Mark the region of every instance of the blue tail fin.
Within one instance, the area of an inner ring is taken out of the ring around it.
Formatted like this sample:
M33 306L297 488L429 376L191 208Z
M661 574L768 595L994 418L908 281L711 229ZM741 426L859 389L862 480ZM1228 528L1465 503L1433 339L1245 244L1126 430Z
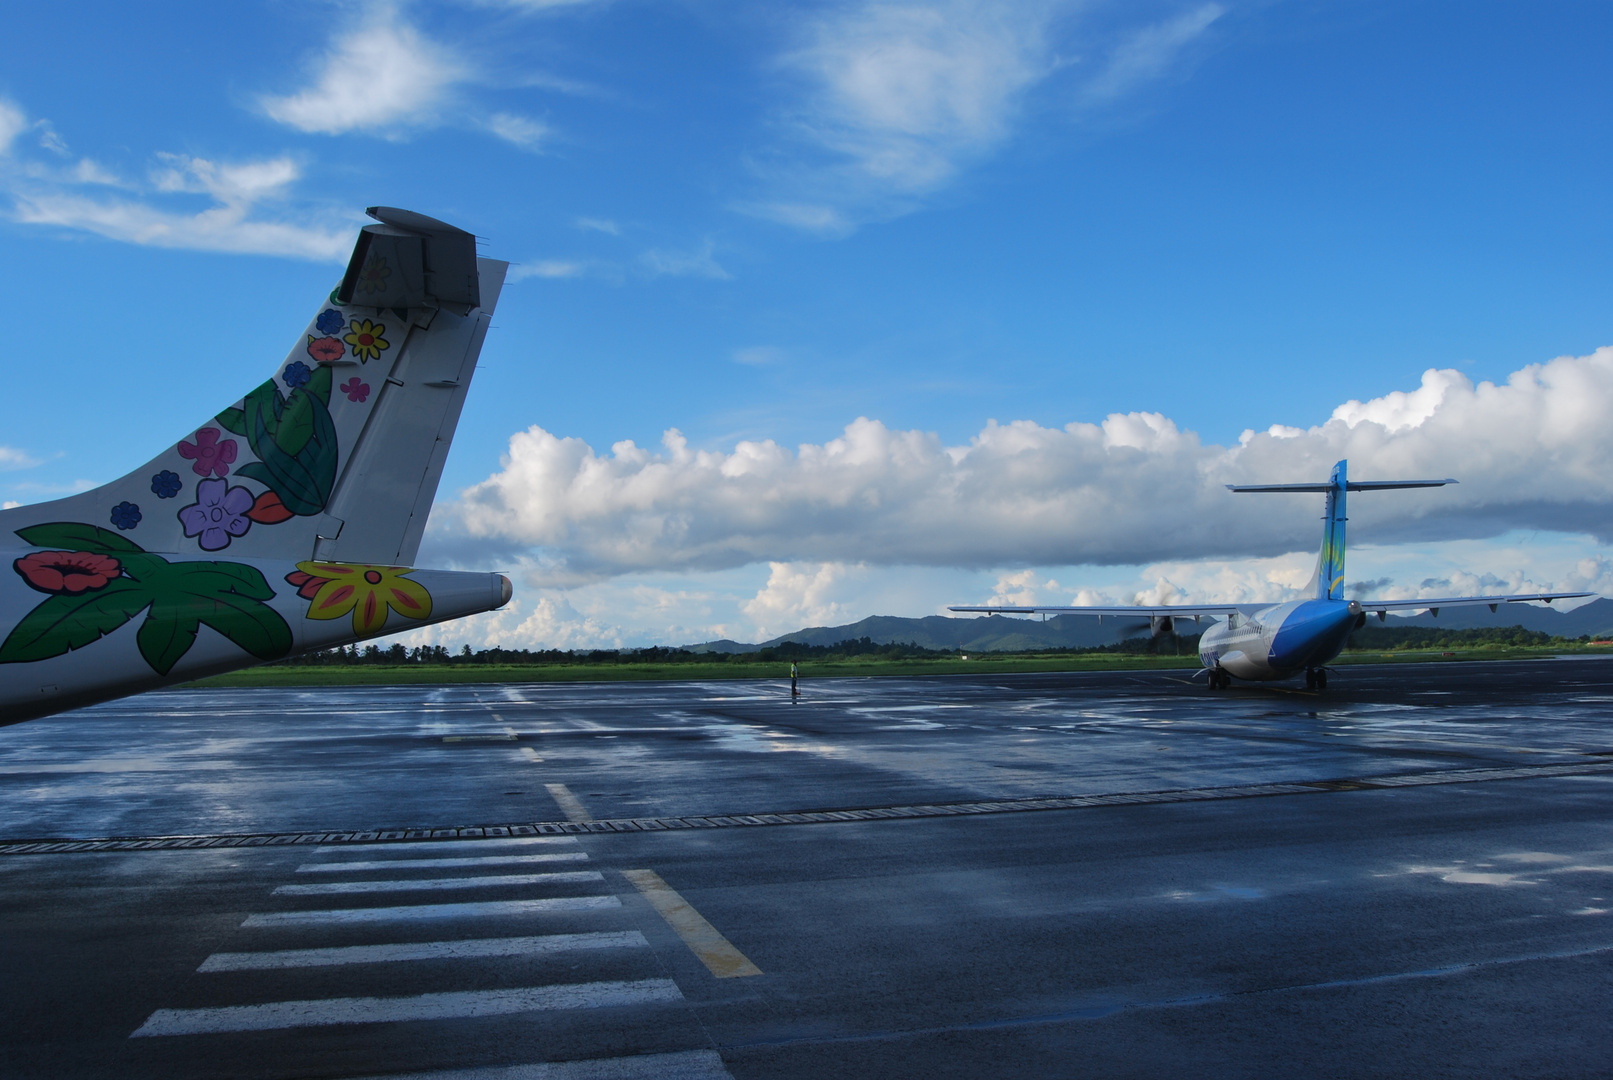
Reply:
M1347 477L1347 461L1341 460L1334 466L1327 489L1322 542L1315 575L1315 598L1343 600L1346 544L1346 495L1349 487Z

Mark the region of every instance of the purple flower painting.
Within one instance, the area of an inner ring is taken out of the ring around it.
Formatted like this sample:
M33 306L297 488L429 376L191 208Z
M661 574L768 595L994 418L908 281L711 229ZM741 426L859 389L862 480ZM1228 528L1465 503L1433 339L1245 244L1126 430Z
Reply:
M252 524L245 514L253 507L254 499L250 491L244 486L229 487L224 479L206 479L196 484L197 503L181 508L178 516L187 537L199 537L199 546L205 551L216 551L228 547L232 539L244 535Z

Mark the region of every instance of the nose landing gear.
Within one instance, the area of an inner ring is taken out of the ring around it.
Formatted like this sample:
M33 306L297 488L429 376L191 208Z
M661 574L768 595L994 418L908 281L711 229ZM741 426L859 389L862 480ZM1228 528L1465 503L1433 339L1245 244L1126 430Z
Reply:
M1306 670L1306 688L1313 690L1325 690L1327 686L1327 673L1325 669L1318 668Z
M1215 690L1229 689L1231 685L1231 677L1225 672L1218 668L1213 668L1208 675L1208 685L1210 689Z

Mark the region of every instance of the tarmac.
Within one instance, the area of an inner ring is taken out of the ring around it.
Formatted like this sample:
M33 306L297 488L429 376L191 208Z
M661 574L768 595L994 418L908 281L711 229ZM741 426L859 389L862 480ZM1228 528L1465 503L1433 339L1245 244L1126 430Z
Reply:
M1613 663L1565 658L1543 661L1342 667L1320 694L1285 684L1212 693L1175 671L814 680L804 666L800 700L780 681L187 690L154 693L0 730L0 1075L7 1077L423 1077L486 1080L767 1077L1606 1076L1613 1043Z

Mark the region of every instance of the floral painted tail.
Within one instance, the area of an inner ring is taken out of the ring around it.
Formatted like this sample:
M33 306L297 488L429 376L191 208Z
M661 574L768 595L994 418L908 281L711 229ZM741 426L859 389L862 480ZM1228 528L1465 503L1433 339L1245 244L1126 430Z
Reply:
M509 599L509 582L500 576L411 570L507 264L477 258L472 234L410 211L372 207L345 275L271 376L240 400L198 424L148 465L102 487L66 499L0 511L0 543L13 574L0 574L0 722L18 720L176 680L488 610Z
M149 551L285 559L331 558L388 564L413 562L507 264L475 257L474 236L430 218L386 208L369 211L383 223L365 228L342 283L317 310L289 354L266 381L214 416L204 419L150 463L117 481L74 497L4 512L0 524L6 533L44 521L74 521L114 530Z

